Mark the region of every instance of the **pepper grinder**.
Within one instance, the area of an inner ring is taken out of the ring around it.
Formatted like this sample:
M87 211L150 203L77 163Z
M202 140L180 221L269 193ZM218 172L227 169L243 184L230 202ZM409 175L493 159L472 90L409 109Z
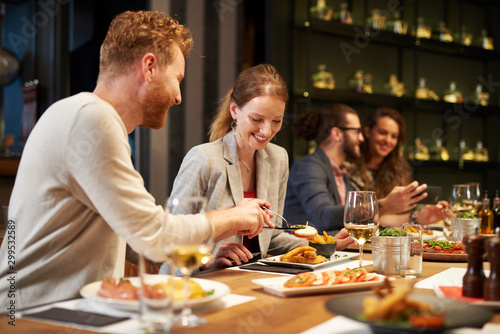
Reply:
M463 279L462 295L466 297L481 298L483 297L483 291L484 283L486 278L483 269L483 256L485 252L485 240L483 236L476 234L465 235L463 240L468 256L468 267Z
M500 301L500 237L496 236L485 239L485 246L490 264L490 273L484 284L484 291L483 295L485 300L491 300Z

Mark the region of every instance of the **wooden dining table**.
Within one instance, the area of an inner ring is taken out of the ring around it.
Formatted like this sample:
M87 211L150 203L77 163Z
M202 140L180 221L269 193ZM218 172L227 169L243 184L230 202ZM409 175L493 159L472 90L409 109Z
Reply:
M201 274L197 277L221 282L229 286L233 294L255 297L255 300L203 315L209 322L205 325L193 328L184 328L174 327L172 333L248 333L299 333L331 319L336 316L325 307L325 303L335 297L359 293L366 293L366 291L348 292L290 297L285 298L276 296L267 292L263 288L251 282L253 279L275 277L276 275L255 271L249 271L224 269ZM77 330L71 325L56 325L22 318L16 319L15 329L7 324L6 316L0 322L0 333L95 333L94 331L84 330ZM424 261L421 280L432 276L452 267L467 268L467 262L448 262ZM500 324L500 311L496 311L489 323ZM404 284L405 279L397 275L386 275L395 278L394 285ZM434 294L433 290L427 289L415 289L418 293ZM371 253L365 253L362 260L371 260ZM365 267L368 271L373 271L372 264ZM489 262L484 265L485 270L489 269Z

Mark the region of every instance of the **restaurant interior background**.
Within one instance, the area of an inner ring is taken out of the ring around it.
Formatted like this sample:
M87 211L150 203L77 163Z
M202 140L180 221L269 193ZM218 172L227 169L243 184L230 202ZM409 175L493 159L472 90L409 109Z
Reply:
M320 11L309 11L318 4L318 0L169 0L107 0L10 0L0 2L5 4L5 19L0 27L3 51L12 54L19 60L20 68L16 76L0 89L0 137L1 141L0 204L7 204L23 142L23 124L28 124L22 86L38 79L37 111L40 115L53 102L81 91L92 91L97 77L99 46L113 17L126 9L150 9L164 11L176 17L190 28L196 44L186 63L186 77L182 84L183 102L169 111L167 126L160 130L138 129L131 135L134 163L144 178L146 186L161 205L168 194L183 157L190 148L207 140L207 130L218 101L232 85L241 69L261 63L270 63L276 66L289 85L290 96L285 123L275 142L288 150L291 163L312 149L313 144L294 139L289 128L294 115L307 108L317 108L332 101L346 103L358 110L362 123L368 111L380 106L390 106L400 111L408 124L404 150L418 182L444 186L442 198L447 199L453 183L477 182L493 196L496 189L500 189L499 152L500 105L499 96L500 29L499 24L500 4L494 0L350 0L326 0ZM392 74L399 82L395 85L388 83ZM11 156L5 155L6 143L10 145ZM425 93L421 100L415 98L416 92ZM450 82L455 82L456 90L450 91ZM415 34L430 33L430 39ZM14 138L11 145L5 138Z

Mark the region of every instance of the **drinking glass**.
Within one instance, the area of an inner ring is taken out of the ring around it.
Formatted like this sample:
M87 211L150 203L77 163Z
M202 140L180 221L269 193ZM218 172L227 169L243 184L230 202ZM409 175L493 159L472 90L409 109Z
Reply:
M344 226L351 237L358 241L360 254L359 257L359 263L361 269L362 263L363 246L366 241L370 240L377 230L379 225L379 211L378 204L375 192L367 191L350 191L347 196L344 214Z
M178 318L176 319L175 324L184 327L195 327L206 323L206 319L201 318L193 314L191 309L188 304L191 293L189 282L192 272L210 261L211 255L214 245L213 235L214 231L213 227L209 221L206 222L210 225L210 235L204 240L200 242L191 240L186 237L184 240L171 243L172 260L175 265L184 275L185 282L184 287L184 297L182 311ZM181 215L199 214L202 219L206 220L205 212L207 203L206 198L200 197L171 197L167 199L166 208L170 214Z
M171 330L173 323L173 281L169 278L165 279L163 275L158 275L156 267L151 264L148 258L148 253L146 250L144 254L139 254L139 268L140 286L139 301L140 305L139 312L139 319L141 327L146 333L165 333Z

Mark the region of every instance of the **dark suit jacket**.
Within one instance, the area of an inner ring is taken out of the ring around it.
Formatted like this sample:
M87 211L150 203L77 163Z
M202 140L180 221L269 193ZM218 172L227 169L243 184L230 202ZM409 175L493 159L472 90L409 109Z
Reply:
M289 175L284 212L284 216L293 224L305 224L307 221L316 227L321 234L324 231L335 234L338 231L343 228L344 205L339 205L339 197L331 165L329 159L321 148L317 147L314 153L304 157L293 163ZM346 175L344 173L344 181L346 185L346 192L354 190L351 185Z

